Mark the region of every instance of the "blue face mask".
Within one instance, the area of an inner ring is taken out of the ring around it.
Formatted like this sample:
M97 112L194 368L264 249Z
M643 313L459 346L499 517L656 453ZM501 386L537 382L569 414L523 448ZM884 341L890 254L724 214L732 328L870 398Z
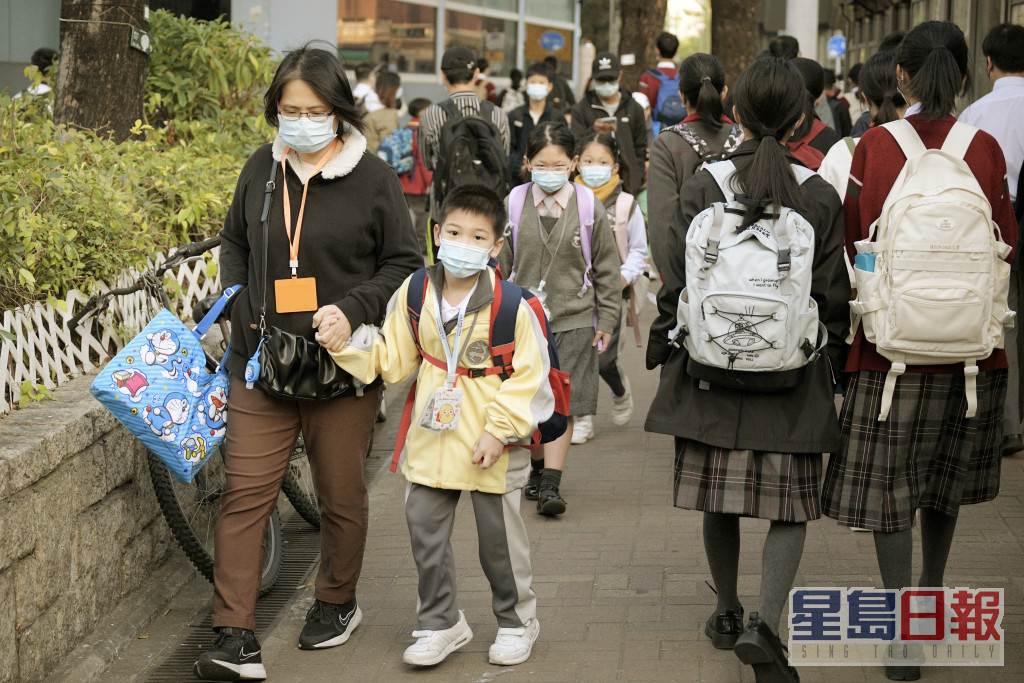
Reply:
M531 171L531 178L541 189L550 194L556 192L564 186L568 181L568 170L558 171L550 171L535 169Z
M607 183L611 180L612 172L612 167L603 165L581 167L581 176L585 185L592 188L597 188Z
M335 117L332 115L322 122L313 121L304 116L294 120L288 120L279 115L279 134L284 143L293 150L302 153L310 153L318 151L330 144L336 137L334 126Z
M456 278L465 278L475 275L486 268L490 257L490 248L472 246L449 240L441 239L437 258L444 266L446 271Z

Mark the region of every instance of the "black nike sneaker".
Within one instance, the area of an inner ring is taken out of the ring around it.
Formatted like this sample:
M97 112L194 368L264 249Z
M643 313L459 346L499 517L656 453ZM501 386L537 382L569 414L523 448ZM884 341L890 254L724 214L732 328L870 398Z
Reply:
M362 614L355 600L354 598L348 602L340 605L317 600L307 613L305 625L299 637L299 649L319 649L332 647L344 644L361 621Z
M212 648L201 655L194 665L194 673L197 678L204 680L226 681L243 680L262 680L268 678L262 662L260 644L252 630L232 627L221 627L216 629L218 634Z

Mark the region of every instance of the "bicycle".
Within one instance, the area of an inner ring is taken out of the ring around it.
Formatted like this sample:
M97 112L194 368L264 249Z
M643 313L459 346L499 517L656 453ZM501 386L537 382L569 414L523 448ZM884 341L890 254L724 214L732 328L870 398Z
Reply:
M148 467L159 506L176 542L199 572L212 583L214 560L214 526L220 506L220 497L225 487L223 460L218 449L189 485L178 481L154 453L147 451ZM75 330L85 318L105 310L114 298L142 291L148 293L148 304L158 301L166 308L177 315L177 307L172 301L162 279L168 271L187 262L202 258L205 253L220 244L220 236L178 247L162 264L145 271L130 285L91 296L80 311L68 321L69 329ZM302 518L319 529L319 508L306 451L300 435L286 471L282 491ZM271 516L265 537L263 565L261 571L260 596L272 589L280 572L282 561L283 540L279 510L275 509ZM224 352L230 336L229 323L223 319L217 321L221 331L220 354ZM200 320L209 306L205 299L192 310L193 320ZM207 366L212 372L218 364L207 348Z

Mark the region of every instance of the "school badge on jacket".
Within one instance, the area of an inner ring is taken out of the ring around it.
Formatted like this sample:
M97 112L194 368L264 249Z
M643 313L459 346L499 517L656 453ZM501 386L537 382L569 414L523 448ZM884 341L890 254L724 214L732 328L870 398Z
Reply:
M239 287L229 289L194 330L189 330L171 311L163 310L101 370L89 390L130 432L159 457L177 479L188 484L223 439L226 430L228 387L228 374L220 368L213 372L208 371L206 357L199 341L222 311L229 298Z

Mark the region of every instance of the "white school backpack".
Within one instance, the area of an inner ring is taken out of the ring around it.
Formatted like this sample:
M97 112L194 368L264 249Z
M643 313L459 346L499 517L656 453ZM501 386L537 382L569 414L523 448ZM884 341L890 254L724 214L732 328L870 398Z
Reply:
M1009 266L1004 259L1012 249L1002 241L998 226L992 220L990 203L963 158L977 130L957 121L940 149L927 149L910 123L902 120L883 125L899 144L907 159L866 239L856 242L855 276L859 295L851 304L855 318L863 327L864 335L891 364L884 386L879 421L887 420L896 382L909 365L930 365L964 362L967 417L975 417L977 362L1003 346L1004 327L1012 326L1014 314L1007 306Z
M827 331L819 321L817 306L811 295L812 267L814 256L814 230L807 220L788 207L776 208L742 231L737 230L745 212L729 185L736 166L729 160L707 166L727 199L725 203L715 203L694 218L687 231L685 254L686 285L679 298L676 328L669 334L677 348L681 340L690 355L686 373L700 381L702 389L711 384L757 391L773 391L791 388L801 383L805 366L818 358L827 341ZM804 167L793 165L793 171L800 184L816 174Z

